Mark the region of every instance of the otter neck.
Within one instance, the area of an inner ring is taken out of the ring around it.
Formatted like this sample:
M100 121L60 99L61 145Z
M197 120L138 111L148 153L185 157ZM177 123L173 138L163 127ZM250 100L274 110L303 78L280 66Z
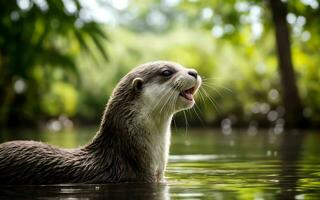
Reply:
M137 106L125 106L127 105L117 106L111 104L106 108L99 131L92 142L89 146L97 154L107 154L104 156L110 156L110 151L117 155L110 159L119 159L119 155L123 163L137 175L142 174L149 179L153 179L162 180L164 171L168 158L171 134L170 127L173 114L164 115L160 117L153 114L149 114L142 109L129 109L132 108L137 108Z

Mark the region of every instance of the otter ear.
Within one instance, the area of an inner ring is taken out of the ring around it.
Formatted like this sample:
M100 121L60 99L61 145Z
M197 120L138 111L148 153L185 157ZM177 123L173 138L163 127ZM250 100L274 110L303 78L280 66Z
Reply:
M140 91L142 88L143 83L143 79L141 78L135 78L132 83L132 86L135 90Z

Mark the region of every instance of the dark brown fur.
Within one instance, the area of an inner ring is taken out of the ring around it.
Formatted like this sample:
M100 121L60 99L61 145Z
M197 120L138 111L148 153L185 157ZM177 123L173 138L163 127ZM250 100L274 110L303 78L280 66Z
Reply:
M166 81L157 79L156 73L159 73L159 68L164 64L154 63L149 64L138 67L125 76L119 83L115 89L107 105L104 113L99 131L91 142L87 145L81 148L75 149L63 149L44 143L32 141L17 141L7 142L0 145L0 184L48 184L71 183L102 183L113 182L136 181L152 182L157 181L159 177L149 170L149 165L150 157L144 145L145 138L142 137L145 131L140 124L134 120L139 111L139 91L134 90L132 83L133 79L139 77L143 77L143 86L154 81Z

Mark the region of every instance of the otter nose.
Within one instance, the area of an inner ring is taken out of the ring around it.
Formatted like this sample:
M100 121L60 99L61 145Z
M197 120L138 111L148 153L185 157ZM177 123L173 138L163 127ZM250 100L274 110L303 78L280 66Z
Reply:
M188 71L188 74L192 76L193 76L196 80L198 75L196 71Z

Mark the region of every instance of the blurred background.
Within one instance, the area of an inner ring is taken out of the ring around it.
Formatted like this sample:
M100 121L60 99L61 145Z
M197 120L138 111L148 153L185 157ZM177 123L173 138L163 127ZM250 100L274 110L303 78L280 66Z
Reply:
M276 133L280 133L286 128L318 128L320 123L320 88L319 84L320 72L320 9L319 0L292 0L288 1L268 0L233 0L229 1L217 0L206 1L194 0L95 0L91 1L79 0L17 0L15 1L0 1L0 127L44 127L54 131L79 125L98 125L105 105L116 83L132 68L142 63L154 60L171 60L197 69L204 80L201 93L197 97L197 104L195 108L185 113L187 121L182 113L175 117L175 125L179 127L221 127L224 133L230 133L233 127L240 127L254 133L260 128L270 128Z

